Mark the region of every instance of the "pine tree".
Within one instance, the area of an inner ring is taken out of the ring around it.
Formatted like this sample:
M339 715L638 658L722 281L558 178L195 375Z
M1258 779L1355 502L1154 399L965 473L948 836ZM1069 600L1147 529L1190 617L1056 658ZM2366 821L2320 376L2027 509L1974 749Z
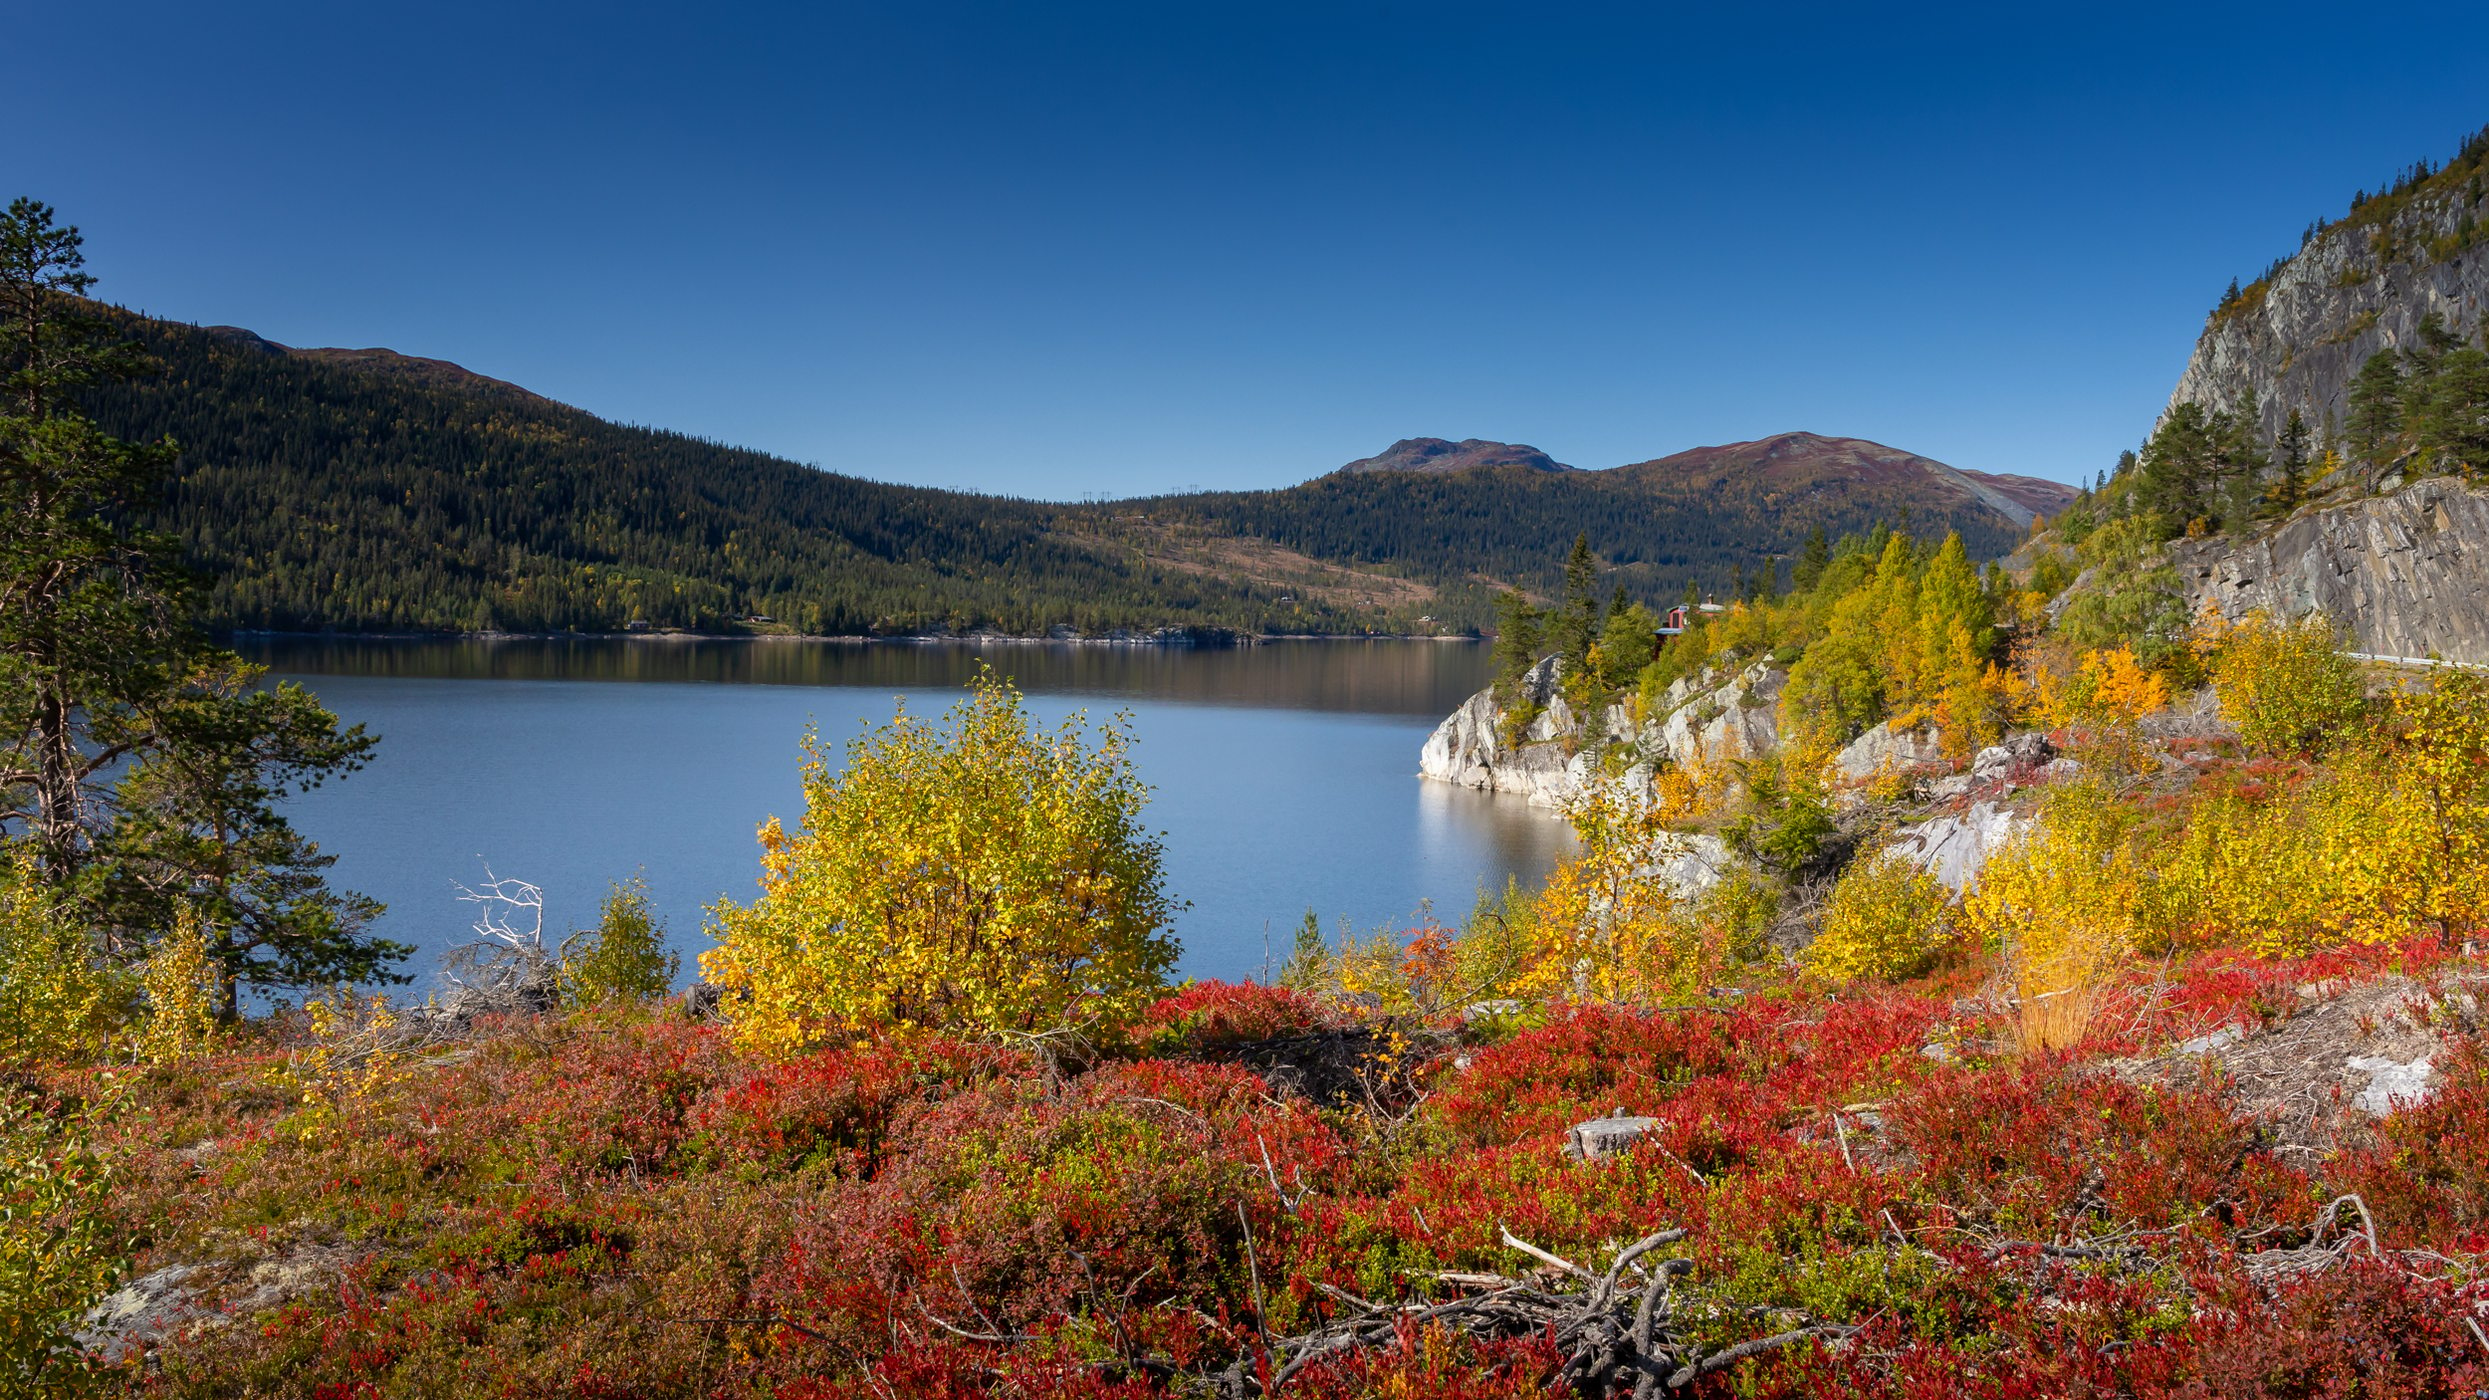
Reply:
M1550 622L1546 639L1568 675L1581 675L1586 671L1590 648L1599 631L1600 605L1596 590L1597 564L1585 533L1578 534L1564 566L1564 588L1562 600Z
M131 347L113 341L80 299L96 280L85 271L80 232L58 224L50 207L21 197L0 218L0 499L0 572L10 601L0 620L0 737L12 810L25 820L51 878L66 884L87 866L106 802L99 787L147 737L146 706L171 681L179 659L186 597L170 539L127 523L147 507L173 459L171 444L138 445L107 436L79 409L78 394L101 381L137 376L147 366Z
M2347 427L2349 443L2357 458L2373 467L2382 467L2397 454L2405 422L2403 403L2403 373L2400 361L2393 351L2381 350L2370 356L2354 379L2349 391L2349 417Z
M2275 507L2284 512L2294 509L2305 498L2306 470L2310 460L2310 432L2300 411L2294 407L2289 414L2277 445L2277 476L2268 496Z
M2489 467L2489 352L2463 347L2448 351L2438 360L2422 409L2419 427L2423 445L2438 463L2474 477Z
M1497 689L1508 695L1519 680L1542 656L1545 615L1518 590L1506 590L1497 596L1497 625L1493 653Z
M2245 523L2252 513L2253 502L2259 497L2259 479L2269 462L2256 443L2256 430L2261 417L2257 396L2250 390L2241 406L2215 414L2212 419L2215 453L2211 479L2222 487L2220 523L2224 529Z
M356 766L371 744L297 688L259 689L260 671L204 643L191 623L196 597L167 537L132 525L153 507L174 456L170 443L133 444L104 433L81 409L81 392L144 372L147 363L89 309L81 236L42 204L19 198L0 217L0 597L0 751L1 825L23 822L52 885L81 901L106 953L130 958L189 914L204 915L211 948L229 976L266 986L387 978L386 964L408 950L362 936L377 904L328 891L320 873L330 861L294 834L276 806L286 795Z
M1812 592L1829 566L1831 555L1829 540L1822 526L1818 525L1811 529L1792 571L1793 591L1803 594Z
M2190 401L2177 404L2155 431L2140 457L2141 486L2138 493L2145 507L2159 513L2164 530L2175 534L2206 514L2209 492L2217 477L2222 451L2223 427L2197 403Z

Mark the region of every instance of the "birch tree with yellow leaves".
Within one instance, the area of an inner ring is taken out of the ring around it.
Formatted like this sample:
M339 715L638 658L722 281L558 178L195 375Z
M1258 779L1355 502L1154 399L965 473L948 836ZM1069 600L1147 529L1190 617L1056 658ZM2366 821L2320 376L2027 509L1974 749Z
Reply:
M1121 718L1086 734L1078 716L1049 733L1036 727L1012 686L985 671L939 725L900 714L849 744L843 769L833 769L816 735L805 738L805 820L790 834L774 818L762 826L761 895L747 905L725 900L711 910L718 945L701 959L705 978L722 987L737 1040L754 1050L779 1051L888 1028L1028 1033L1125 1021L1158 994L1176 951L1164 928L1178 907L1164 890L1161 842L1140 824L1149 791L1131 768L1129 728Z

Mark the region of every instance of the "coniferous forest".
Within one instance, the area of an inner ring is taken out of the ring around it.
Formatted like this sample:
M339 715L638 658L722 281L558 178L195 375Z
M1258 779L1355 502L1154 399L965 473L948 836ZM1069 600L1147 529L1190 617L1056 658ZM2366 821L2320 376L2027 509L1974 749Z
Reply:
M817 635L919 634L991 629L1018 635L1175 627L1313 634L1479 628L1490 622L1496 585L1552 593L1565 543L1586 527L1614 581L1651 600L1734 585L1820 528L1839 533L1909 516L1910 494L1853 482L1785 501L1757 489L1687 486L1630 470L1549 474L1513 469L1325 476L1295 488L1070 505L885 484L662 430L616 424L451 365L381 352L292 351L240 330L182 326L123 314L123 324L162 372L90 392L90 406L106 429L139 442L171 437L182 454L156 525L177 532L209 586L207 620L218 629L494 632L620 632L634 625L732 633L757 614L781 629ZM1920 501L1922 530L1958 529L1981 556L2009 547L2017 531L2001 517L1967 507L1933 511Z

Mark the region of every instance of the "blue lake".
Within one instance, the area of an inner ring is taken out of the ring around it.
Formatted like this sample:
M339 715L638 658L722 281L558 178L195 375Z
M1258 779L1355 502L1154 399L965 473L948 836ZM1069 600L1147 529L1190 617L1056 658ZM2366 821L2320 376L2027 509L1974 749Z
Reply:
M1417 779L1417 751L1436 722L1487 679L1487 650L1475 643L1305 641L1236 648L633 640L400 642L261 639L240 648L383 738L366 770L295 799L299 827L339 858L332 879L387 903L377 931L420 948L406 969L427 982L441 950L466 937L471 914L454 887L492 872L543 886L549 934L591 922L610 883L643 874L687 968L707 944L702 911L720 897L749 898L758 872L755 826L774 813L792 827L801 816L798 739L814 723L835 752L866 725L887 721L899 700L920 716L940 713L981 661L1015 680L1040 719L1130 712L1139 771L1155 790L1147 819L1164 834L1170 891L1191 905L1176 921L1184 975L1235 978L1275 968L1309 908L1330 928L1408 926L1430 908L1451 921L1510 876L1534 886L1573 846L1562 822L1522 803Z

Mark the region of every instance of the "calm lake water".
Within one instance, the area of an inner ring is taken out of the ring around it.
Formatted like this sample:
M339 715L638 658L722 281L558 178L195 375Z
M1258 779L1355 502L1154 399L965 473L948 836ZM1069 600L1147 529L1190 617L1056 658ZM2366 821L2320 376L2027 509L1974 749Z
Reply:
M1039 719L1131 712L1139 772L1155 789L1147 820L1164 833L1170 891L1192 904L1177 920L1184 975L1235 979L1276 967L1306 911L1359 930L1412 924L1427 906L1451 921L1511 875L1532 886L1573 848L1564 824L1524 803L1417 779L1418 750L1436 722L1487 680L1487 648L1474 643L1287 642L1228 650L1105 646L633 641L397 642L246 640L240 649L383 737L365 771L295 799L298 826L339 858L333 880L388 903L378 931L421 949L406 969L427 982L441 949L466 938L470 915L453 886L492 871L543 886L549 934L591 922L611 882L642 873L691 974L707 904L753 894L758 867L754 830L763 817L801 818L798 742L808 722L838 749L865 725L887 722L898 699L927 717L948 707L981 660L1015 680Z

